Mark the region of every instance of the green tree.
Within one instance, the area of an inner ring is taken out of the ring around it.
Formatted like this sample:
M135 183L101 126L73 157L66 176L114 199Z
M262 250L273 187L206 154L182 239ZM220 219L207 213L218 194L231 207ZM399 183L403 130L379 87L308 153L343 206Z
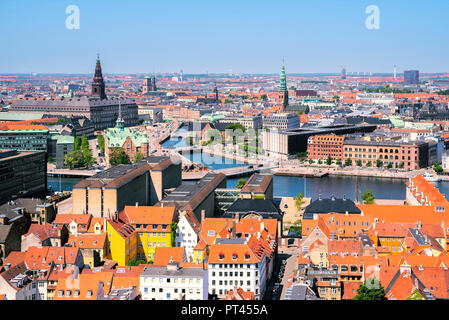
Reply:
M318 162L318 164L322 165L321 164L323 163L321 159L319 159Z
M116 148L112 148L109 156L110 160L111 161L109 161L112 166L115 166L121 164L129 164L130 162L128 157L124 149L120 147L114 147Z
M363 193L362 198L363 199L365 204L373 204L375 199L373 194L371 190L368 189Z
M67 119L65 118L59 118L57 122L60 123L67 123Z
M352 164L352 160L348 158L345 162L345 166L351 166Z
M333 160L331 156L329 156L326 161L327 166L328 165L331 165Z
M245 179L241 178L243 179L239 179L236 185L237 190L238 189L242 189L243 187L246 183L246 179Z
M376 162L376 166L379 168L383 166L383 160L382 162L379 158Z
M140 152L136 152L136 154L134 156L133 162L136 163L143 159L144 159L144 155Z
M268 98L266 94L262 94L261 96L261 100L265 101L269 99Z
M128 261L128 266L138 266L142 264L150 264L154 263L152 261L148 261L148 262L145 260L135 260L133 259Z
M435 162L434 165L434 170L436 173L440 173L443 172L443 168L441 166L438 162Z
M89 143L87 138L85 134L83 134L81 140L81 149L84 151L88 151L89 149Z
M313 159L309 159L309 164L313 164L314 162L314 160Z
M295 206L298 212L299 211L301 210L301 207L304 203L304 196L303 192L300 192L295 198Z
M97 137L98 142L101 152L104 153L105 151L105 140L103 135L99 134Z
M389 164L388 162L387 168L389 169L393 168L393 164L390 162Z
M66 155L64 159L64 165L69 167L71 168L75 168L83 166L85 161L84 155L82 151L80 150L75 150Z
M367 167L371 167L372 166L372 162L370 161L368 161L366 165Z
M54 157L50 156L48 156L48 160L47 158L48 163L53 163L54 161Z
M226 125L226 129L231 130L237 130L239 129L243 131L244 133L246 130L246 129L241 123L235 122L237 123L233 123L227 126Z
M362 166L362 161L361 160L357 160L357 166L360 166L358 167Z
M175 247L176 232L178 227L178 223L173 221L173 223L172 221L170 225L171 231L171 246L174 247Z
M341 159L337 159L336 162L337 165L341 166L342 164L342 160Z
M402 169L404 168L404 162L402 162L399 164L399 168Z
M300 153L296 153L296 157L299 159L307 157L307 152L298 152Z
M361 284L357 290L357 294L354 298L354 300L385 300L385 291L383 287L381 286L379 281L374 278L370 278L372 279L368 279L365 283Z
M91 152L89 151L91 150L86 150L88 151L83 151L83 165L86 167L90 166L96 160L93 157Z
M76 150L80 150L81 142L81 140L79 136L76 136L74 140L74 148L75 152Z

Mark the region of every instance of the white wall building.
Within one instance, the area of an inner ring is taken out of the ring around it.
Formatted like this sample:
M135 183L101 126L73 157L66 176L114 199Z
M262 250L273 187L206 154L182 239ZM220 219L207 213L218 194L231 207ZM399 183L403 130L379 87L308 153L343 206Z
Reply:
M208 270L201 267L196 268L180 268L178 263L170 263L165 267L145 267L140 276L140 290L143 300L207 300L208 298Z
M215 295L219 298L226 297L227 291L241 288L244 290L254 292L256 301L262 299L265 293L267 276L267 265L265 253L253 252L254 246L252 242L259 241L254 237L250 239L242 238L218 238L215 244L211 245L208 267L209 275L209 293Z
M180 218L176 232L175 245L177 247L184 247L186 256L188 261L191 262L193 259L193 248L197 245L198 241L198 235L201 226L198 220L192 211L190 211Z
M3 272L0 276L0 294L5 294L8 301L9 300L40 300L40 297L37 286L37 282L33 279L31 273L27 268L24 262Z

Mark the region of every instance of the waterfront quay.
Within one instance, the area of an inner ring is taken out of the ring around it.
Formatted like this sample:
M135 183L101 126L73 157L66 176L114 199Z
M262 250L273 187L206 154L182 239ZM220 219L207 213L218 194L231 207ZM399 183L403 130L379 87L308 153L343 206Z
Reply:
M401 171L376 168L366 168L348 167L344 168L328 166L322 166L318 167L314 166L305 166L290 164L282 164L279 168L273 169L270 172L275 175L285 176L312 177L320 178L328 175L331 176L342 176L365 177L393 178L398 179L408 179L428 171L429 170L424 169L412 171Z

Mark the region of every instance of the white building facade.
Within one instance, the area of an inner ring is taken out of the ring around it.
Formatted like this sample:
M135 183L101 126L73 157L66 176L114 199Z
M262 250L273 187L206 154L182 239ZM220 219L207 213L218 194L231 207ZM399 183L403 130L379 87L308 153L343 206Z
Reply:
M208 300L208 270L201 268L180 268L178 263L169 263L167 267L145 267L140 276L140 290L143 300Z

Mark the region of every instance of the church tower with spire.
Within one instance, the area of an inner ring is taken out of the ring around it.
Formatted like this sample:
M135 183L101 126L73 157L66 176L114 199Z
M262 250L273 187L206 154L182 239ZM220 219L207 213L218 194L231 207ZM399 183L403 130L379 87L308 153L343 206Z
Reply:
M214 95L214 97L217 102L219 101L219 96L218 89L216 85L216 84L215 82L214 91L213 89Z
M282 110L283 112L288 105L288 93L286 80L285 65L283 64L281 71L280 80L279 99L282 106Z
M122 118L121 109L121 103L119 99L119 110L118 117L116 121L116 126L114 126L122 131L124 131L125 126L125 122Z
M98 98L102 99L106 99L105 89L104 78L103 80L101 65L99 56L97 53L97 56L95 72L94 78L92 84L92 90L91 95Z

